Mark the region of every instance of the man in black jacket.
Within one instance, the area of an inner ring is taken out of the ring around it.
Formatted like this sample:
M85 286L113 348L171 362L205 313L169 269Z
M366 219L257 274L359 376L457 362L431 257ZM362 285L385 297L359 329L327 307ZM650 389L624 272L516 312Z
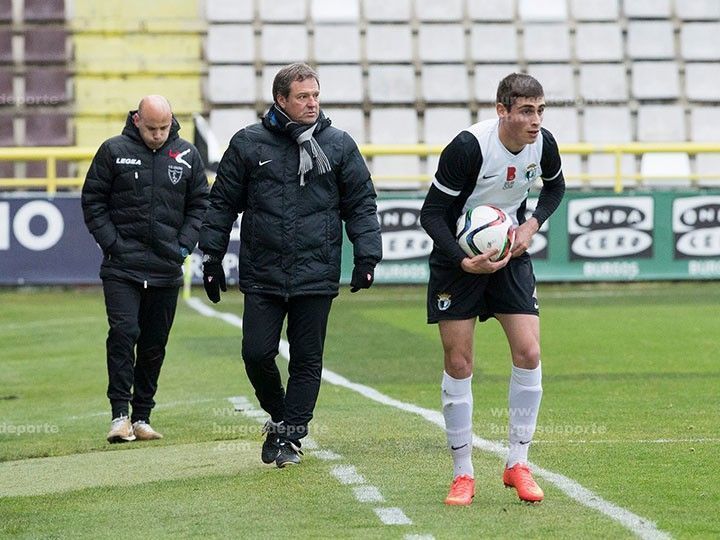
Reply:
M169 333L173 322L182 275L182 263L196 245L200 224L207 205L208 185L203 163L195 147L178 136L179 125L166 98L151 94L142 99L136 111L130 111L122 134L104 141L93 160L82 189L82 204L86 225L104 254L100 272L103 285L109 328L106 344L109 381L107 393L112 408L112 423L107 438L110 443L138 440L157 439L163 437L151 427L149 421ZM132 403L132 416L128 415Z
M244 295L242 357L260 405L272 417L266 424L267 437L262 450L261 461L282 467L300 462L300 440L307 432L319 392L325 336L331 303L339 290L343 222L355 252L351 292L370 287L382 249L375 194L370 174L354 141L348 134L331 126L319 107L319 78L307 64L295 63L280 69L273 82L273 104L261 122L244 128L234 135L219 165L200 235L205 289L212 302L220 301L220 290L226 291L222 261L228 246L229 234L238 214L242 213L239 265L239 286ZM289 375L286 392L275 361L284 319L288 319L287 334L290 348Z

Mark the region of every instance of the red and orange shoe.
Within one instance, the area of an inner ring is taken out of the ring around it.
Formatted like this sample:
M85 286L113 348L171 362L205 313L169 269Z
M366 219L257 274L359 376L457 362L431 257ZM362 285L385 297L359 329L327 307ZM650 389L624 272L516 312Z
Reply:
M474 478L467 475L460 475L453 480L449 493L444 502L448 505L470 505L475 493L474 485L475 486Z
M506 488L515 488L520 499L527 502L537 503L544 499L544 494L542 490L533 479L532 474L527 464L519 463L511 468L505 468L503 475L503 482Z

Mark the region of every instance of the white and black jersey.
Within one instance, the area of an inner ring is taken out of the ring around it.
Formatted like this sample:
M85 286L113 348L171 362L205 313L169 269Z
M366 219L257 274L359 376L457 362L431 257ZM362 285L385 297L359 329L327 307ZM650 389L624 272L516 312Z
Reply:
M530 188L537 179L541 177L543 183L537 207L533 215L541 225L557 207L564 193L564 178L562 173L560 156L555 139L548 130L541 128L541 135L534 143L525 145L517 154L510 152L501 142L498 133L499 119L478 122L458 134L442 152L436 173L421 212L421 223L435 243L431 261L458 264L466 256L456 243L454 235L456 222L460 215L469 209L481 204L490 204L505 210L517 225L524 222L527 196Z

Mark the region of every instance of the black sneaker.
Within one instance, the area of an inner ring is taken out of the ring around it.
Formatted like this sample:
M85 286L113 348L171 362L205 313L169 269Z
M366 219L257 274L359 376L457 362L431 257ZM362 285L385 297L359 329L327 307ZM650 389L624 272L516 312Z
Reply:
M279 443L279 452L275 460L276 466L279 468L283 468L288 465L295 465L300 464L303 453L300 449L299 444L296 444L288 439L280 438Z
M270 464L274 462L278 456L280 451L280 444L279 437L277 433L277 428L278 424L274 423L272 420L268 420L263 427L262 434L267 434L265 441L263 443L261 453L261 459L263 463Z

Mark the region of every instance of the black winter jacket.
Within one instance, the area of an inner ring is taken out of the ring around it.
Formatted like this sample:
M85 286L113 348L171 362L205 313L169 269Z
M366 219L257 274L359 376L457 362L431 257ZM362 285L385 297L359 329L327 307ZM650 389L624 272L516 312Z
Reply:
M271 123L266 116L261 123L246 127L234 135L218 167L217 176L210 195L210 204L201 229L199 247L203 252L222 257L227 250L230 231L238 215L242 213L239 259L239 288L244 293L261 293L286 297L314 294L334 296L338 294L341 270L342 222L353 247L355 264L363 263L375 266L382 258L382 248L379 223L377 217L376 195L369 172L355 142L347 133L330 126L330 121L321 115L314 136L329 160L332 171L318 177L305 178L305 185L301 185L299 175L299 148L297 142Z
M121 135L108 139L101 145L92 162L82 190L82 206L86 225L104 253L100 274L100 278L117 277L154 286L176 286L182 283L182 262L181 247L191 252L196 244L200 225L207 205L208 184L202 159L194 146L178 136L179 125L174 116L168 140L160 149L154 151L145 145L131 118L135 112L131 110Z

